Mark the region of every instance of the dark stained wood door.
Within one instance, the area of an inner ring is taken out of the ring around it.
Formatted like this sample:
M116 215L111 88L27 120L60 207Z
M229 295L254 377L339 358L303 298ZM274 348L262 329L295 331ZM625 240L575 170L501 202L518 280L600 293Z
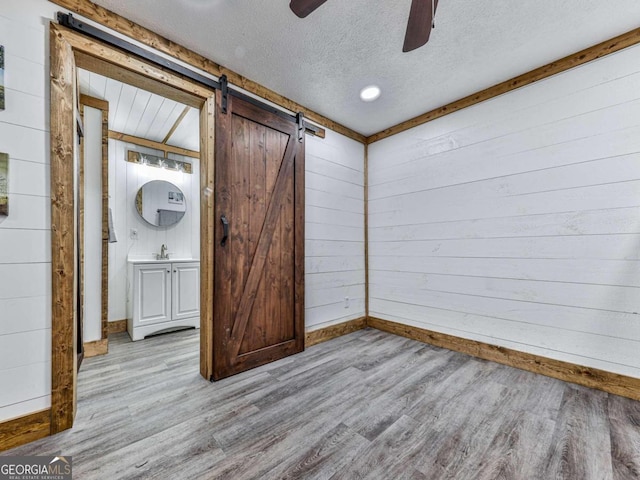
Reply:
M213 377L217 380L304 350L304 137L299 141L297 124L230 95L226 114L222 112L220 91L218 92L216 113L215 204L217 226L215 235ZM223 242L225 231L224 218L228 224L228 238Z

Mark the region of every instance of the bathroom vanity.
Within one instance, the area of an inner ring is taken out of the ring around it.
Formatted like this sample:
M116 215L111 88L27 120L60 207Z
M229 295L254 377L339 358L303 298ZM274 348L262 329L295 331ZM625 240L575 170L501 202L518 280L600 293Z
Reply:
M152 334L188 327L200 328L200 261L185 259L164 259L162 260L128 260L128 275L129 283L127 303L128 333L134 342Z

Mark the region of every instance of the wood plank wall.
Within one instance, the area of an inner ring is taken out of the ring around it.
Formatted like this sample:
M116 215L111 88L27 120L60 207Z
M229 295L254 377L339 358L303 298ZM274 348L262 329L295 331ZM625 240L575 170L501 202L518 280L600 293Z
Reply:
M129 150L160 156L164 156L163 152L111 139L109 143L109 195L118 242L109 244L110 271L109 286L109 321L116 321L127 317L127 257L132 256L149 256L159 252L162 244L167 245L172 258L200 258L200 160L169 153L168 158L193 163L193 174L189 174L135 164L125 161L126 155ZM149 225L141 218L133 207L136 193L143 184L152 180L163 180L168 181L179 187L185 195L187 210L179 224L169 229L159 229ZM130 236L131 229L137 229L139 239L133 240Z
M369 206L370 316L635 377L640 377L640 326L637 303L640 273L638 269L640 233L640 46L636 46L369 145Z
M364 205L363 190L364 180L363 165L364 145L327 129L325 140L306 135L306 187L305 191L306 205L306 263L305 267L306 325L307 332L350 320L361 318L365 315L364 239ZM349 308L345 307L345 297L349 297Z
M42 21L42 15L53 14L55 7L44 2L36 8L29 2L9 2L0 12L0 44L5 46L5 70L5 85L6 107L0 114L0 152L9 154L10 181L9 185L10 215L0 221L0 385L6 386L0 389L0 421L47 408L50 404L51 380L51 350L50 339L51 317L51 259L49 161L49 122L48 91L49 66L48 33Z

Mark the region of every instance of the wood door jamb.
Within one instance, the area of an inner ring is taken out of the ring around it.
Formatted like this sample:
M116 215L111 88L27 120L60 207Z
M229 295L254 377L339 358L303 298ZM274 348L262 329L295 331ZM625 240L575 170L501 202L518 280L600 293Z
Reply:
M205 149L201 153L201 170L208 172L213 170L214 153L212 140L213 110L215 104L211 100L215 92L189 82L154 65L147 64L51 22L50 26L51 78L51 207L52 229L51 241L52 255L52 386L50 434L73 427L76 391L74 316L75 312L73 284L75 278L74 265L74 253L76 246L73 231L74 188L73 171L69 170L75 147L73 137L73 97L74 59L78 54L86 61L89 57L108 58L114 70L123 69L149 78L149 85L164 85L163 89L172 88L200 97L201 118L208 117L208 128L201 130L201 139ZM201 245L211 245L211 224L213 201L211 178L207 175L201 175L201 217L207 221L201 225ZM212 265L201 265L201 285L205 302L211 302L213 264L211 255L201 253L201 261L209 261ZM201 336L205 338L212 337L213 320L211 308L204 310L201 320ZM201 373L207 380L211 375L212 359L203 359ZM205 352L206 342L201 342L201 357L213 355L211 350ZM108 333L108 323L102 330Z

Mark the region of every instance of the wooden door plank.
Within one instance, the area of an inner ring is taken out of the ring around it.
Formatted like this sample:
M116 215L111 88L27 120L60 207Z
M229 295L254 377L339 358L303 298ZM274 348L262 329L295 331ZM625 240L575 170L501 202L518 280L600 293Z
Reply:
M295 207L294 203L295 189L295 179L293 175L289 178L289 184L286 190L286 196L283 203L280 230L281 246L279 254L280 258L280 278L282 279L280 303L280 311L284 314L284 312L291 312L295 319L296 312L295 307L294 289L295 275L295 254L296 250L295 237ZM282 322L281 340L292 339L295 337L294 322ZM298 154L300 155L300 146ZM297 157L297 161L301 160Z
M282 208L278 220L278 224L275 229L254 303L241 345L240 354L279 344L292 338L293 328L287 326L293 323L293 303L285 310L281 310L282 290L283 284L281 262L281 233L285 212ZM252 227L259 235L265 215L266 206L272 195L289 136L271 128L264 128L264 149L261 153L265 167L264 207L261 214L261 222L256 222ZM288 273L293 275L293 262L291 262L291 269ZM293 182L287 188L293 189ZM289 285L293 285L293 281L288 281Z
M296 140L290 136L273 193L268 206L263 227L253 260L234 320L231 335L231 350L234 356L238 355L241 343L253 305L257 290L273 235L276 226L289 176L293 174L293 166L296 150Z
M213 346L213 379L221 379L229 369L229 361L227 353L230 330L227 320L232 315L231 294L231 283L233 276L230 263L230 255L221 254L221 248L230 248L230 246L222 247L220 243L223 233L220 217L230 212L232 191L230 179L230 157L232 153L232 114L222 114L222 97L221 92L217 90L216 95L215 132L215 156L216 160L215 181L215 209L214 228L215 234L213 239L215 263L214 290L214 301ZM233 97L230 101L233 107Z
M296 347L298 351L304 351L305 327L305 187L305 161L306 135L303 135L298 145L294 175L294 253L294 302L295 314L294 323Z
M250 252L249 236L250 210L250 189L249 168L250 148L250 121L232 114L233 152L229 168L231 180L231 208L227 214L230 224L230 234L226 248L228 253L223 255L230 268L228 273L231 279L231 290L230 294L231 310L229 320L237 317L239 307L237 300L241 298L244 292L251 266L251 260L253 252ZM231 347L233 352L237 355L236 347ZM233 327L232 321L228 327ZM229 333L232 338L233 333ZM232 340L231 345L235 345Z
M278 223L273 236L271 246L265 267L264 276L268 280L265 286L266 303L265 308L267 316L271 320L267 338L268 344L273 345L290 339L283 330L287 330L284 324L289 323L284 319L293 313L292 309L288 311L281 308L281 301L283 293L283 285L286 279L282 277L282 227L287 213L282 208ZM269 170L272 174L268 176L267 183L268 187L271 191L275 185L278 171L276 167L282 157L287 145L288 136L270 129L267 144L267 161L270 166Z
M248 159L249 173L249 192L250 200L248 234L248 242L249 258L252 259L256 251L265 216L266 206L272 193L266 189L265 137L267 128L254 122L250 122L249 133L249 155ZM266 285L264 275L260 280L253 307L248 322L249 328L247 328L241 342L240 353L245 353L259 345L266 346L266 326L264 322L264 307L266 300L264 289Z

